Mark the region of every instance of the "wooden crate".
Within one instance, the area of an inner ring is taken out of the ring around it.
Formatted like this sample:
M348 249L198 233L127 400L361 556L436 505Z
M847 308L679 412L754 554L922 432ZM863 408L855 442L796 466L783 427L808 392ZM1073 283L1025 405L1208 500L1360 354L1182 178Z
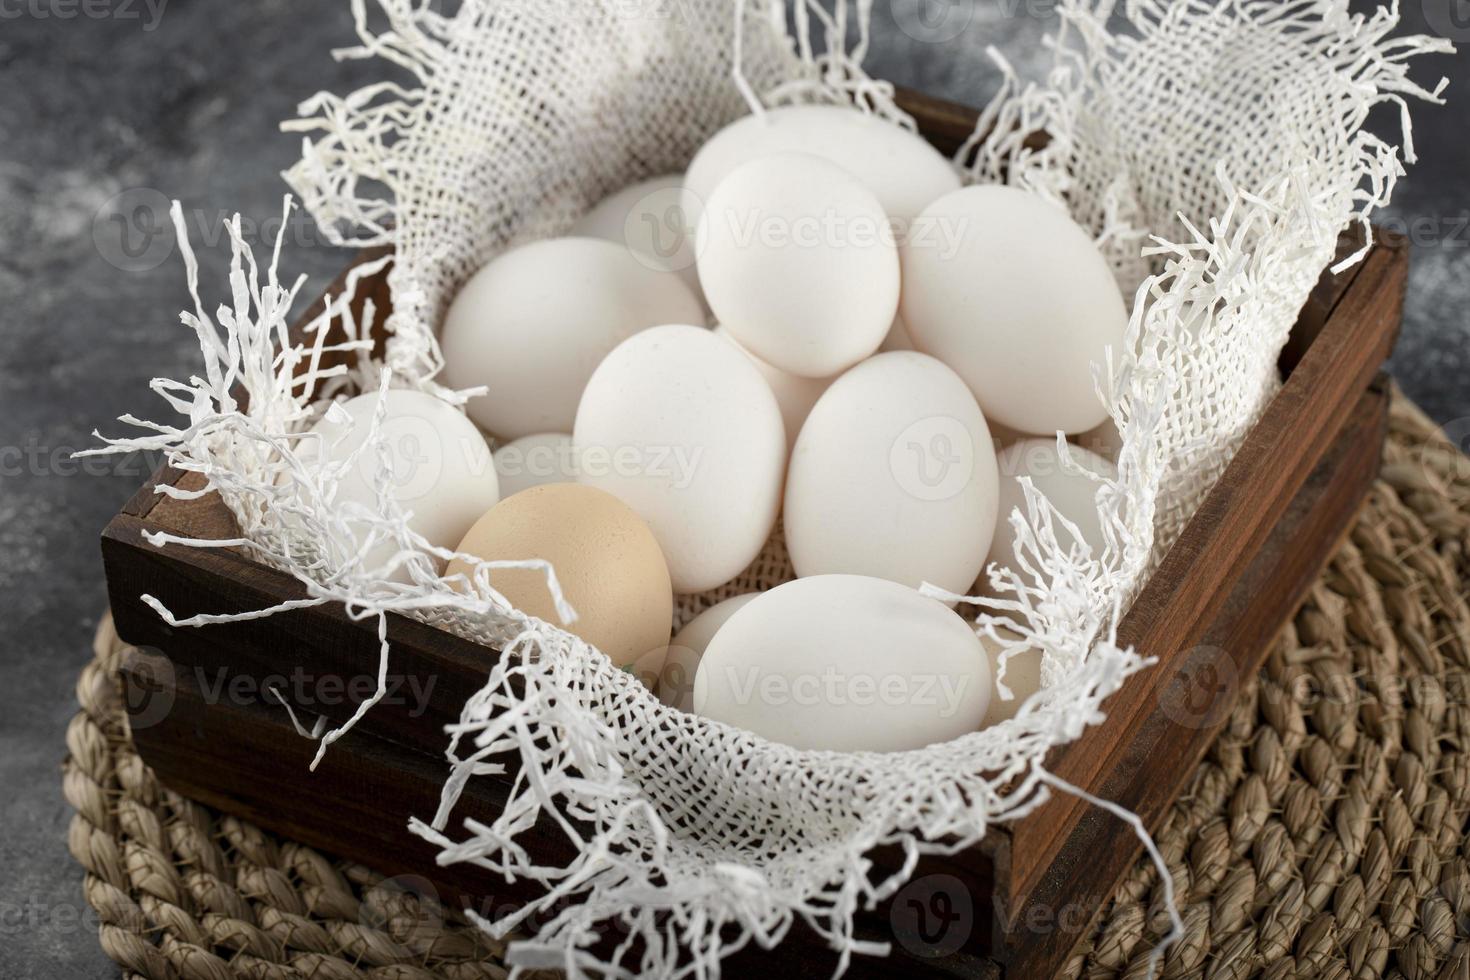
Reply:
M272 682L291 692L296 668L311 682L311 710L341 724L369 692L379 656L375 622L352 622L339 608L315 607L241 623L175 630L138 598L149 592L178 614L245 612L306 595L296 580L233 551L149 545L142 536L151 530L211 539L236 536L231 515L215 498L184 502L154 493L156 483L187 484L191 478L164 467L106 527L101 545L119 635L141 648L124 669L135 744L163 781L182 793L307 843L395 874L421 875L445 898L491 913L536 895L535 887L463 866L437 867L432 849L405 831L409 815L431 816L446 772L443 730L482 681L497 652L403 617L391 616L392 672L400 705L381 705L332 748L315 774L306 769L313 750L266 691ZM1304 308L1280 363L1287 381L1122 622L1119 640L1161 659L1104 704L1108 720L1048 756L1048 769L1076 785L1137 812L1152 827L1177 795L1228 713L1235 684L1255 673L1273 639L1339 542L1376 473L1386 427L1387 391L1379 372L1397 336L1408 256L1403 240L1384 235L1361 263L1338 276L1326 273ZM862 937L894 939L894 960L858 959L848 976L1051 978L1141 851L1131 830L1102 811L1060 794L1024 821L996 829L972 852L923 860L912 884L857 924ZM726 963L733 976L754 967L786 977L830 973L836 957L799 924L776 951L745 950ZM946 152L970 133L976 115L968 109L907 93L903 100L928 138ZM490 817L503 804L510 776L473 779L456 815ZM551 824L542 824L526 840L546 860L567 861L570 845ZM386 311L391 303L382 275L362 283L357 297ZM879 853L878 866L894 866L897 855Z

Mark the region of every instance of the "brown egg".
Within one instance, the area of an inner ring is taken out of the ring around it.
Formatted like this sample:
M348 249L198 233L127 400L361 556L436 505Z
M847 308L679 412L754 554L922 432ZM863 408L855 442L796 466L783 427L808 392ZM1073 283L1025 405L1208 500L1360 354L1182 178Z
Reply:
M623 503L604 491L571 482L535 486L500 501L473 525L456 550L487 560L544 559L551 562L566 598L579 615L575 622L563 625L556 613L543 571L528 569L495 569L490 571L490 584L520 610L568 630L600 649L619 667L637 663L640 673L659 668L643 662L650 654L663 651L670 639L673 609L672 588L665 559L648 525ZM445 574L472 577L472 567L458 558L451 562Z

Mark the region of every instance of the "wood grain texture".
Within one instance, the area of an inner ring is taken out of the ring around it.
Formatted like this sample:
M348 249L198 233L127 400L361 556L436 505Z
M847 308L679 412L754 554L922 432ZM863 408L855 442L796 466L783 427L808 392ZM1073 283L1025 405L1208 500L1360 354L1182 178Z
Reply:
M1377 474L1387 421L1387 387L1378 383L1360 398L1334 443L1210 617L1168 647L1139 647L1160 657L1161 663L1129 683L1145 692L1144 709L1124 726L1116 714L1070 747L1050 768L1097 796L1122 803L1154 828L1189 780L1197 764L1227 719L1237 687L1258 671L1274 639L1336 548ZM992 953L1008 965L1007 977L1048 977L1055 974L1076 942L1086 934L1119 882L1141 854L1141 844L1131 829L1105 811L1061 794L1003 837L1007 853L1000 855ZM1082 780L1072 765L1078 759L1103 765Z
M1328 327L1321 331L1131 608L1119 629L1119 642L1168 661L1195 646L1265 542L1268 535L1338 432L1392 348L1401 309L1408 265L1403 240L1392 238L1375 248L1334 309ZM1048 756L1049 770L1077 786L1092 787L1119 764L1149 713L1157 708L1160 687L1168 681L1167 671L1153 670L1137 676L1107 703L1108 726L1094 729ZM1014 830L1011 846L1012 895L1029 895L1088 804L1071 797L1055 800Z
M166 665L157 651L144 652L125 675L130 710L145 723L133 725L134 742L166 786L295 839L391 873L427 877L443 897L477 909L519 903L539 894L528 882L508 882L474 867L438 867L432 849L403 831L410 814L425 818L434 811L447 765L440 755L357 730L335 744L316 773L306 769L315 745L295 732L283 710L260 695L259 672L199 673L193 655L170 644ZM1119 765L1090 790L1131 804L1150 821L1168 806L1224 718L1231 685L1251 672L1348 525L1359 498L1376 474L1387 403L1384 388L1376 384L1361 398L1351 417L1195 647L1159 669L1171 671L1174 681ZM1131 866L1139 847L1131 832L1104 812L1088 808L1035 887L1012 909L997 909L993 859L1004 865L1013 836L999 830L983 852L922 859L908 888L857 922L860 936L895 941L896 961L858 960L853 977L991 978L1003 966L1007 977L1050 977L1105 903L1117 878ZM777 950L746 949L725 965L735 976L758 970L778 976L829 975L837 960L808 928L799 925ZM504 780L491 776L472 780L454 819L491 817L505 798ZM571 857L567 839L548 821L529 830L525 842L547 862L563 863ZM1201 709L1188 699L1199 690L1216 697L1223 682L1226 696ZM901 863L898 854L873 853L875 867L893 869ZM155 700L161 686L173 704L161 717ZM337 688L346 689L354 675L347 667Z
M387 874L427 875L445 901L477 909L539 897L543 890L528 881L506 882L470 864L436 868L436 848L407 831L409 817L432 820L449 767L446 760L352 732L336 743L315 771L309 770L316 743L298 733L284 711L247 686L198 682L198 677L154 650L131 651L122 670L134 744L166 786L223 811L238 815L289 838L368 865ZM492 820L506 802L504 787L492 779L472 781L452 817L457 828L465 818ZM554 860L568 861L575 855L565 835L548 833L535 839L537 850Z
M213 539L235 537L233 518L216 498L182 502L154 493L155 485L194 479L165 467L112 520L101 543L119 635L170 659L181 694L174 717L139 735L140 752L176 788L265 826L389 871L422 873L448 894L507 894L505 884L476 869L439 870L426 850L406 845L405 813L427 813L436 802L447 724L482 681L497 652L402 617L389 617L390 673L403 688L427 692L418 711L373 710L315 774L304 769L309 744L295 735L277 706L253 702L244 713L199 693L224 679L259 686L288 665L340 683L342 696L297 706L334 724L346 720L367 692L352 681L377 668L376 622L355 622L339 608L322 606L236 624L172 630L138 599L146 591L178 614L245 612L306 595L301 583L236 551L150 546L142 537L150 529ZM1382 442L1383 391L1371 382L1394 342L1408 261L1403 241L1389 236L1358 267L1321 278L1279 360L1287 381L1121 624L1120 639L1161 660L1106 703L1107 721L1048 756L1048 768L1072 782L1156 820L1208 744L1219 721L1187 711L1193 680L1228 670L1247 677L1330 551L1370 483ZM1130 831L1097 810L1060 796L1022 823L994 830L981 849L921 864L916 887L858 923L865 937L897 935L904 976L1050 978L1140 849ZM802 926L774 952L748 949L731 960L730 970L759 968L786 977L829 972L836 959ZM905 92L899 100L938 147L952 152L974 128L974 111ZM492 814L515 767L505 776L480 779L468 807ZM370 299L383 314L390 307L385 274L361 282L357 307ZM529 840L555 862L567 844L555 827L536 827ZM949 924L935 937L915 938L916 921L931 912ZM855 976L893 976L898 963L864 964ZM897 868L898 855L874 853L876 868ZM958 901L966 914L952 922L940 914ZM1356 249L1361 241L1347 235L1338 254Z

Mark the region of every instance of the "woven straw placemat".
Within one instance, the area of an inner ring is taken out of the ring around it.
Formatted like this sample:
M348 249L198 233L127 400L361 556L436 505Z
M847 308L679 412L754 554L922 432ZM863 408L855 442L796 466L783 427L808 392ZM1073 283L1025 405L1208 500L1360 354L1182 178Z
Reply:
M1164 960L1170 978L1322 977L1470 980L1470 629L1470 465L1411 403L1396 394L1384 468L1353 530L1277 643L1259 677L1244 685L1228 724L1156 835L1180 898L1187 935ZM99 942L130 978L372 978L376 980L502 977L501 945L469 927L408 880L388 879L198 805L162 787L130 743L115 671L123 648L107 619L76 688L81 709L68 728L63 791L76 810L68 847L85 869L84 895L99 917ZM1107 906L1096 929L1068 965L1068 978L1145 977L1149 950L1167 925L1157 874L1142 860Z

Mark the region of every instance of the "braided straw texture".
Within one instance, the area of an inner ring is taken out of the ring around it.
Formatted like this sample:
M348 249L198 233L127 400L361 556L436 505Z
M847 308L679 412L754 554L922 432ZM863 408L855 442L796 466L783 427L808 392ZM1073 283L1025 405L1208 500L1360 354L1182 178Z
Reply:
M69 850L86 871L82 892L98 918L100 946L128 977L155 980L497 980L506 977L504 946L433 900L431 887L415 878L387 878L362 866L334 859L297 843L280 840L245 821L216 812L164 788L132 745L117 671L125 648L107 615L99 626L92 660L77 679L79 710L67 729L68 756L63 767L63 793L76 811L68 835Z
M1156 836L1180 899L1187 935L1165 956L1165 978L1323 977L1464 980L1470 976L1470 625L1470 461L1448 444L1416 407L1396 393L1384 466L1356 525L1276 644L1259 676L1243 685L1229 721ZM1139 863L1106 909L1095 934L1068 964L1067 978L1145 977L1149 950L1167 928L1158 873L1147 860Z
M847 105L909 127L889 85L861 72L873 0L683 0L669 17L640 16L626 0L537 3L352 0L359 42L336 56L374 60L386 77L347 95L318 94L285 127L303 136L303 158L286 176L324 230L340 229L342 243L393 245L387 347L377 361L369 333L377 311L351 308L352 280L295 343L285 323L300 284L232 224L229 301L205 302L181 207L173 209L203 366L182 380L155 379L165 421L123 417L128 432L87 453L155 453L204 481L201 489L158 488L180 497L216 494L239 522L238 541L150 536L183 547L234 547L295 577L307 596L264 609L184 616L145 598L168 625L185 628L332 604L380 627L379 677L388 674L387 615L407 615L503 650L450 735L450 767L436 812L415 814L408 830L439 849L439 859L547 882L545 898L483 924L536 933L508 951L518 966L559 966L575 977L713 975L722 955L805 922L845 957L879 952L854 934L853 914L901 888L919 855L978 842L992 824L1027 815L1063 786L1042 764L1049 749L1076 739L1151 652L1116 647L1116 622L1278 389L1277 355L1344 229L1386 203L1413 150L1405 111L1392 142L1361 128L1374 105L1442 99L1409 77L1409 65L1449 43L1399 32L1395 6L1354 14L1339 0L1061 0L1054 70L1035 86L1009 78L954 161L966 183L1004 180L1068 208L1096 238L1132 300L1130 325L1095 380L1121 437L1116 476L1095 487L1102 544L1087 549L1036 487L1007 519L1021 567L993 574L975 626L1009 656L1039 649L1047 691L999 726L903 754L806 752L670 708L581 638L511 607L489 580L499 569L526 563L465 556L475 587L456 590L436 570L456 554L419 536L393 489L380 401L368 439L343 461L313 462L313 424L337 394L415 387L455 403L473 394L442 389L436 322L470 272L510 245L564 231L582 207L630 181L680 170L712 131L748 110L799 101ZM468 824L455 806L464 787L512 762L522 774L493 825ZM577 828L576 858L544 866L519 841L540 814ZM790 575L785 563L768 554L730 589L770 588ZM351 717L318 737L318 756L388 694L385 682ZM882 845L905 855L905 864L875 881L862 855ZM337 490L361 462L373 476L372 507ZM549 565L539 562L561 624L573 619ZM658 435L633 433L624 447L662 459ZM592 938L611 926L639 941L595 951ZM666 466L646 475L673 490ZM385 257L355 273L384 272Z
M1385 465L1357 525L1276 645L1261 676L1244 685L1231 720L1157 833L1183 903L1187 935L1166 957L1164 976L1172 978L1327 977L1464 980L1470 967L1470 638L1470 464L1413 405L1396 395ZM274 837L241 820L215 813L163 788L131 746L115 671L122 649L108 619L99 628L95 658L82 672L77 689L81 710L68 728L64 791L75 810L69 849L86 870L84 895L98 914L102 947L133 978L503 978L501 945L399 882ZM1070 965L1067 977L1144 977L1148 952L1167 927L1157 876L1146 859L1138 864Z

